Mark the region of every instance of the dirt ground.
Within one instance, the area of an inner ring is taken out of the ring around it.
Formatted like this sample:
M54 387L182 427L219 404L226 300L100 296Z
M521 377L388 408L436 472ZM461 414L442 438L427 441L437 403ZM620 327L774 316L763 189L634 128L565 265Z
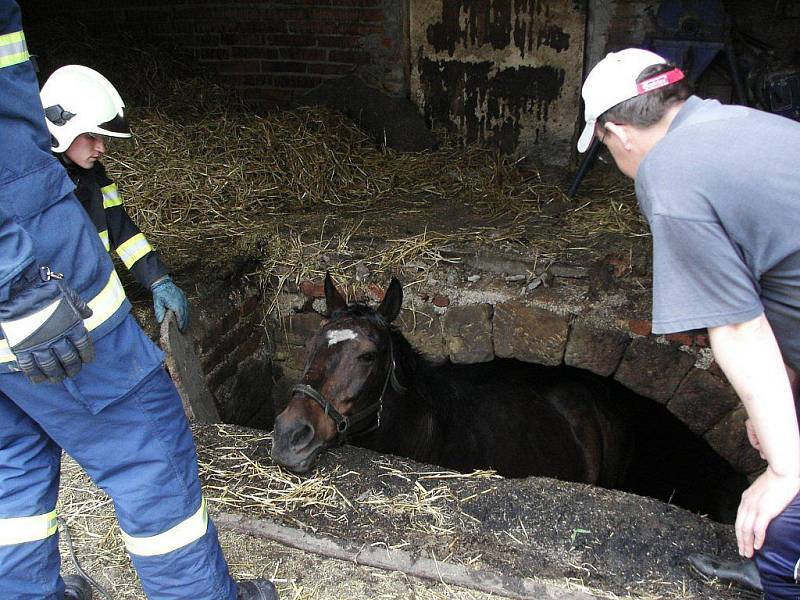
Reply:
M328 600L350 598L422 599L511 597L522 581L542 593L515 597L581 599L587 597L732 600L742 597L734 591L697 582L686 572L685 559L691 552L708 552L731 558L735 547L733 528L658 501L620 492L541 478L507 480L481 472L467 477L347 445L325 454L314 472L299 478L274 466L269 456L271 440L267 433L228 425L194 426L204 490L212 515L216 515L223 546L235 577L268 576L275 580L284 598ZM118 535L109 500L91 485L75 463L65 458L60 510L74 539L78 560L118 599L143 599ZM276 528L351 548L393 551L417 560L428 559L445 569L463 565L468 583L500 582L494 595L449 583L443 574L439 583L398 572L357 565L353 560L337 560L231 529L230 522L238 517L260 520L268 533ZM74 571L62 536L63 572Z

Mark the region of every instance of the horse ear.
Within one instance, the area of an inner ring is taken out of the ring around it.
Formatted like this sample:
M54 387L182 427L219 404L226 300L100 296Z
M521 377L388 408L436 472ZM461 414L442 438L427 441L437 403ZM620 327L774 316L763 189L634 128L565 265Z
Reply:
M388 323L393 322L398 315L401 309L403 296L402 284L393 276L382 301L377 310L377 312L385 318Z
M324 287L327 311L330 317L334 312L345 308L347 305L346 301L338 291L333 282L329 272L326 272Z

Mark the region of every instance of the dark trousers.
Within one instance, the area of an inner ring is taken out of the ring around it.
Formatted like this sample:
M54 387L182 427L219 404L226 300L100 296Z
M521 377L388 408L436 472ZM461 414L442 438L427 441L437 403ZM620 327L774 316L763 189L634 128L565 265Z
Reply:
M765 594L765 600L800 600L800 493L782 513L772 520L768 528L764 545L754 556L760 575Z

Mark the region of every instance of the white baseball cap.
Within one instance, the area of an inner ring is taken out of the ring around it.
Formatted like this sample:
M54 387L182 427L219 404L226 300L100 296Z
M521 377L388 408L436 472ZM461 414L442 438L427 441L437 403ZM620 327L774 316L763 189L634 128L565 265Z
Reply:
M637 84L637 79L645 68L653 65L667 63L665 59L654 53L640 48L629 48L620 51L610 53L605 57L591 70L582 87L582 95L585 107L585 126L578 141L577 148L580 153L587 151L593 137L597 118L609 109L626 100L683 79L684 75L678 68Z

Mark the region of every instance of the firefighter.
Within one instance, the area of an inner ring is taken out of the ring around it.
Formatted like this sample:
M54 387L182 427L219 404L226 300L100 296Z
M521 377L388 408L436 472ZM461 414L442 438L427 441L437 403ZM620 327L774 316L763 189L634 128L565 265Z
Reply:
M58 156L76 187L75 193L95 225L107 251L114 250L139 283L152 292L156 319L160 324L168 308L175 311L181 331L186 328L189 318L189 308L185 294L172 280L165 265L127 213L116 185L107 175L100 159L106 151L106 138L131 138L131 133L123 111L124 103L114 86L100 73L81 65L69 65L57 69L46 81L40 93L52 139L53 150Z
M0 598L19 600L89 600L92 592L82 577L61 578L56 511L61 453L66 450L113 500L124 543L150 600L271 600L278 597L271 582L256 579L237 586L230 575L200 489L195 449L179 396L162 365L163 355L130 316L130 306L95 225L73 192L75 186L53 153L33 67L28 56L18 5L13 0L0 0L0 271L0 567Z

